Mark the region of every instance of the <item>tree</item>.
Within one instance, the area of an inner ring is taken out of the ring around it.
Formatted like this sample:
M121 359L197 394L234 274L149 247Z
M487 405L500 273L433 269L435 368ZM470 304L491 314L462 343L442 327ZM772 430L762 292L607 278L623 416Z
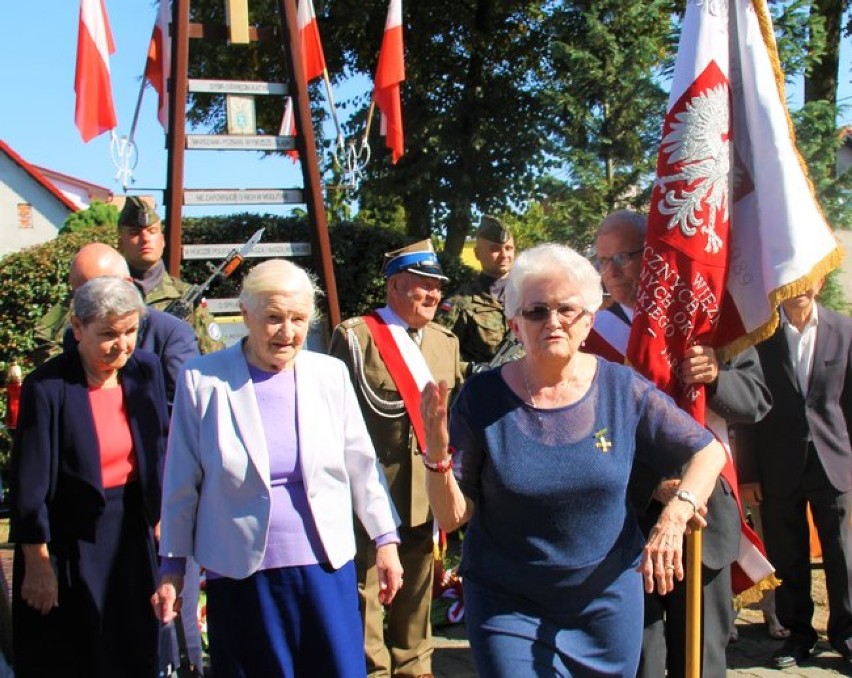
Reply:
M61 228L62 233L71 233L88 230L92 227L109 225L116 226L118 219L118 210L114 205L105 203L98 201L93 201L88 208L70 214L66 219Z
M362 209L391 216L402 207L409 236L426 237L436 230L447 234L446 250L457 257L472 224L474 211L494 210L525 201L544 162L546 111L536 97L548 42L544 31L549 3L520 0L485 0L448 6L443 0L421 0L404 4L407 79L402 88L407 153L394 168L390 167L375 125L372 136L373 158L358 196ZM387 2L365 3L355 0L315 1L327 61L332 73L373 75L386 17ZM229 50L194 40L189 58L192 77L283 79L280 43L256 44ZM193 95L188 118L193 123L221 131L225 123L222 97ZM206 0L192 3L192 21L224 23L222 3ZM259 0L251 5L250 23L277 26L276 2ZM258 130L273 131L280 121L280 106L258 101ZM360 111L354 125L363 124L369 100L363 95L342 104Z
M409 236L424 237L436 231L446 233L445 250L451 256L458 256L472 225L475 211L497 211L512 203L521 204L528 199L535 178L546 161L544 126L548 115L538 96L547 49L547 3L511 0L483 0L449 5L442 0L421 0L404 4L404 17L407 78L402 88L406 153L395 167L390 167L377 134L373 133L374 158L359 196L368 209L395 202L404 207ZM386 3L374 3L367 7L357 0L339 0L328 4L327 20L323 27L332 45L344 45L340 56L345 66L357 72L373 75L385 19Z
M842 36L844 14L849 10L849 0L812 0L810 12L810 22L811 34L816 38L809 43L810 64L805 76L805 102L826 101L836 108L839 65L840 61L840 45Z
M663 77L675 51L674 4L669 0L653 0L641 3L626 3L615 0L585 0L561 4L550 19L552 35L549 76L542 98L551 115L549 129L552 156L560 160L558 171L539 182L538 204L531 212L540 213L548 239L566 242L582 250L590 245L596 225L608 211L629 206L643 208L648 201L667 96Z

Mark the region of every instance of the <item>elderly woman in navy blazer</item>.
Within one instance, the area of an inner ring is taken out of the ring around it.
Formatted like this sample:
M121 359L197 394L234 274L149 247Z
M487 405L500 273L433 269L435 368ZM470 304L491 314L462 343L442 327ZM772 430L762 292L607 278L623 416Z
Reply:
M353 512L378 546L384 603L390 602L403 581L397 551L396 516L376 464L375 454L344 364L334 358L301 350L315 314L316 287L306 271L289 262L273 259L254 267L245 279L239 303L249 336L231 348L187 362L176 392L165 471L160 554L164 557L161 583L152 600L159 617L167 622L174 614L175 599L181 588L181 559L192 555L208 572L208 627L212 668L218 676L365 676L365 661L354 564Z
M152 354L134 350L140 318L147 312L141 296L131 282L112 277L94 278L75 291L71 324L77 342L30 374L24 382L11 466L11 540L16 544L13 579L14 667L17 676L99 676L103 678L156 675L157 622L148 602L156 583L157 562L154 533L160 510L160 475L168 423L165 388L159 360Z

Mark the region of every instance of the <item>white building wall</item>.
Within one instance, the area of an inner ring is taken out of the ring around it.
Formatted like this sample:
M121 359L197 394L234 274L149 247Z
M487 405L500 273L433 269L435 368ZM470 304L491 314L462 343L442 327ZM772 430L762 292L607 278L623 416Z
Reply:
M68 207L60 202L58 198L36 181L16 163L3 153L0 153L0 257L53 239L70 213ZM21 227L19 205L31 205L32 226L27 228Z

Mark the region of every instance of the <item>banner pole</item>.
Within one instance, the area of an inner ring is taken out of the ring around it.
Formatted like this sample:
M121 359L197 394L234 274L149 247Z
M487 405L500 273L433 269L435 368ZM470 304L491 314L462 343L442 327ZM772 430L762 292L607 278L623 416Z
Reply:
M701 632L702 606L702 529L694 529L687 538L687 560L686 585L687 589L686 614L686 643L685 674L686 678L701 678L701 659L702 655Z

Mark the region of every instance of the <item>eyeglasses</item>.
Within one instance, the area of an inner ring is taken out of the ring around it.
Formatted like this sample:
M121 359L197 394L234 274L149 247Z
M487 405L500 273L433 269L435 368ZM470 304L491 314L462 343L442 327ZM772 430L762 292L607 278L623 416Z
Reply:
M137 237L144 233L150 236L156 235L162 232L161 224L158 221L158 223L147 226L148 227L123 225L121 227L128 236L133 237Z
M600 272L604 270L609 263L612 263L621 268L628 264L631 259L642 252L644 248L640 248L632 251L616 253L611 257L596 257L595 262L595 268Z
M582 316L587 313L587 309L568 303L561 303L552 307L542 303L540 304L534 304L520 311L520 315L525 319L531 322L543 322L550 319L552 312L556 312L560 320L572 325Z

